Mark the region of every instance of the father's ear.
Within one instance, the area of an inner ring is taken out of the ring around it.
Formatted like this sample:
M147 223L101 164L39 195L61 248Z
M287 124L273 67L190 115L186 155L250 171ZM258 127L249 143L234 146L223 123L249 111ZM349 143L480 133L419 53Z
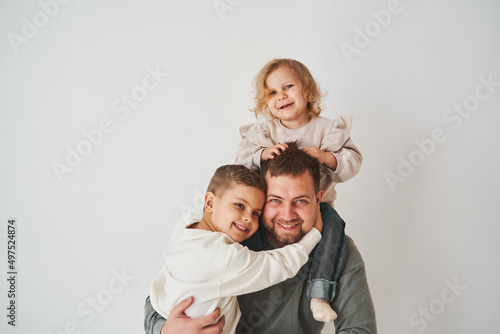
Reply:
M317 194L316 195L317 204L319 205L321 203L324 193L324 191L323 190L319 190Z
M215 198L215 194L211 192L207 192L205 195L204 202L204 207L205 211L212 213L213 211L213 203Z

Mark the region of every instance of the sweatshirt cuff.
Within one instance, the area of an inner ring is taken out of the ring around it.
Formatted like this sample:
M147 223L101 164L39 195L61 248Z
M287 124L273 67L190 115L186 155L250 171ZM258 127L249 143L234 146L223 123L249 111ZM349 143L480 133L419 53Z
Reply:
M304 245L307 249L309 253L310 253L319 242L320 241L322 236L320 232L314 226L299 242Z
M338 175L339 174L341 173L344 168L344 164L341 155L337 153L331 152L335 157L337 161L337 166L335 170L333 170L333 173Z
M252 158L252 164L258 168L260 171L261 163L261 157L262 153L265 148L262 148L255 152Z

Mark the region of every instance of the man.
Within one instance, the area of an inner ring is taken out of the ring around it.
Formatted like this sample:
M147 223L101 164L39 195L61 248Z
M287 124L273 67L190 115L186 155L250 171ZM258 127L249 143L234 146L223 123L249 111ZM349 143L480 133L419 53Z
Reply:
M283 153L273 159L267 160L261 167L261 172L265 179L267 186L266 201L259 230L243 244L256 251L276 248L298 241L314 224L323 193L319 188L319 166L316 160L297 148L294 143L287 143L288 147ZM325 323L314 320L310 309L306 285L311 261L309 261L295 277L264 290L237 297L242 314L236 333L271 334L320 333ZM337 285L337 294L331 306L339 315L335 321L336 332L340 334L376 334L375 312L368 286L363 260L353 241L347 237L347 254L345 267ZM145 307L145 328L147 334L192 333L221 333L224 325L224 317L215 323L220 314L218 310L202 318L190 319L182 313L191 305L192 297L182 302L170 313L168 321L159 316L151 306L148 297ZM335 210L326 205L321 205L322 221L341 220Z

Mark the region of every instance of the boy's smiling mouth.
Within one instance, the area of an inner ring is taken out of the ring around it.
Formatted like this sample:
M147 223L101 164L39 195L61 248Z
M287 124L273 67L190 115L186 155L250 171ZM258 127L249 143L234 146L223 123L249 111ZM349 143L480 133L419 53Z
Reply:
M245 232L249 231L249 229L242 225L235 223L233 223L237 229L242 231Z

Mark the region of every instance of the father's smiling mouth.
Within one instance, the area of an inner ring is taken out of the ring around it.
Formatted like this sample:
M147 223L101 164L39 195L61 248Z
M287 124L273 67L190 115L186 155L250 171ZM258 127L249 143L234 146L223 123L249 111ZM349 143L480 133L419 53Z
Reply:
M303 221L299 220L301 221L276 221L274 222L280 226L280 227L284 229L288 229L290 230L295 228L300 225Z

